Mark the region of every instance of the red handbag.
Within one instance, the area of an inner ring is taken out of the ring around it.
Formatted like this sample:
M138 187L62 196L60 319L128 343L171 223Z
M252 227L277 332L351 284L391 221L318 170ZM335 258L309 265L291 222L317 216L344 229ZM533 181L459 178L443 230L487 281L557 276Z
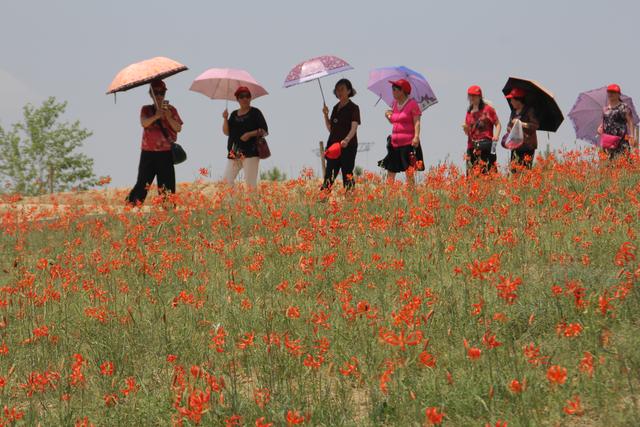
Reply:
M618 148L619 148L620 142L622 138L619 136L610 135L605 133L602 133L600 137L600 144L601 148L610 150L614 150Z
M338 142L334 142L326 149L324 154L327 159L335 160L339 158L340 158L342 150L341 144Z
M270 157L271 153L269 147L265 138L260 136L257 140L256 144L257 148L258 156L261 159L265 159Z

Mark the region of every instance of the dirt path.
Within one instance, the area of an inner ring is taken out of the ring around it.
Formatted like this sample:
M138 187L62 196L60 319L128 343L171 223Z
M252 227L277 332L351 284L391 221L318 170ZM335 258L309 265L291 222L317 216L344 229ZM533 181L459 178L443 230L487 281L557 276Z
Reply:
M35 219L43 219L57 217L70 210L82 212L87 215L116 214L123 212L127 209L124 201L130 189L126 188L109 188L105 189L74 192L58 193L34 197L0 196L0 217L8 213L15 214L22 220ZM201 182L193 183L178 183L177 193L183 192L196 191L208 196L212 196L220 190L217 183ZM154 207L148 203L139 208L142 212L150 212ZM158 193L153 187L149 194L149 199Z

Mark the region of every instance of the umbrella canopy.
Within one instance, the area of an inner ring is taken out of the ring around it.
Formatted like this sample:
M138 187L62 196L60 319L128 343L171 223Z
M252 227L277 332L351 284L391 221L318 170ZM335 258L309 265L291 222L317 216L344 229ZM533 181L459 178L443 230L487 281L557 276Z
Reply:
M304 61L296 65L288 74L285 79L284 84L285 88L318 79L327 76L353 69L346 61L338 57L329 55L324 55Z
M402 66L396 67L384 67L371 70L369 76L368 89L375 94L389 106L392 106L394 100L392 90L392 85L388 82L402 79L408 80L412 88L410 96L418 102L422 111L437 103L438 101L426 78L421 74L409 68Z
M132 88L144 85L154 80L165 78L188 69L185 65L171 59L164 57L157 57L129 65L120 71L112 81L108 88L107 94L128 90Z
M304 61L296 65L288 74L285 79L283 86L286 88L311 81L317 80L319 85L324 105L326 102L320 81L320 78L346 71L354 68L345 61L339 57L328 55L324 55Z
M244 70L225 68L211 68L203 73L194 80L189 90L201 93L212 99L231 100L236 100L235 91L242 86L247 87L250 91L253 99L269 94L248 72Z
M598 128L602 123L604 107L607 105L607 86L581 93L578 97L571 111L568 115L573 123L577 138L584 140L599 146L599 136L597 132ZM634 107L633 100L629 97L621 94L621 101L627 105L630 109L632 114L633 123L638 124L640 119Z
M503 89L503 93L507 95L515 88L523 89L526 93L525 100L526 104L534 109L536 116L539 121L539 130L544 131L555 132L564 120L564 116L556 102L553 93L536 81L510 77ZM510 102L509 103L510 108L513 109Z

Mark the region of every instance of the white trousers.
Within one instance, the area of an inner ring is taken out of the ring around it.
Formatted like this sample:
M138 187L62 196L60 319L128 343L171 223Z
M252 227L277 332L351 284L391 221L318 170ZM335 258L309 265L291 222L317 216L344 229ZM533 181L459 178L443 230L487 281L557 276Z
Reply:
M236 178L241 170L243 170L246 183L248 187L256 188L257 184L259 161L259 157L250 157L242 159L228 159L223 178L223 181L233 187Z

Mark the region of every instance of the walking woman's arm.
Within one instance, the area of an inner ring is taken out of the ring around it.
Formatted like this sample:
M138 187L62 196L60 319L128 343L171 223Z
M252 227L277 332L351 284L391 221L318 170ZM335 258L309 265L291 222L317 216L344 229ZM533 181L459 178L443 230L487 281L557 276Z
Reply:
M497 120L494 126L493 142L494 141L498 141L502 130L502 128L501 124L499 120Z
M421 120L420 116L415 116L414 118L414 122L415 134L411 145L418 146L420 142L420 140Z
M182 124L175 118L172 111L170 110L165 110L164 115L173 131L177 133L179 133L180 132L182 128Z
M222 129L223 133L225 136L229 136L229 124L228 119L229 115L228 110L225 109L222 115L223 117L223 125Z
M157 111L153 115L149 116L146 115L144 109L143 111L140 118L142 127L145 128L151 126L154 122L162 117L162 113Z
M325 104L323 107L323 114L325 125L328 131L331 132L331 124L329 116L329 111L327 106Z
M358 123L359 122L353 121L352 120L350 130L346 137L343 139L342 143L342 147L345 148L349 145L350 142L354 137L357 131Z
M630 138L630 144L634 144L635 143L634 139L635 133L635 127L633 121L632 115L630 111L628 111L627 114L627 124L628 134Z
M529 111L527 119L527 121L525 122L521 120L523 128L524 129L530 132L535 132L538 130L539 126L539 122L535 115L532 111Z
M258 127L257 131L258 131L256 136L263 137L268 135L268 126L266 120L264 116L260 110L256 110L259 112L258 119Z

